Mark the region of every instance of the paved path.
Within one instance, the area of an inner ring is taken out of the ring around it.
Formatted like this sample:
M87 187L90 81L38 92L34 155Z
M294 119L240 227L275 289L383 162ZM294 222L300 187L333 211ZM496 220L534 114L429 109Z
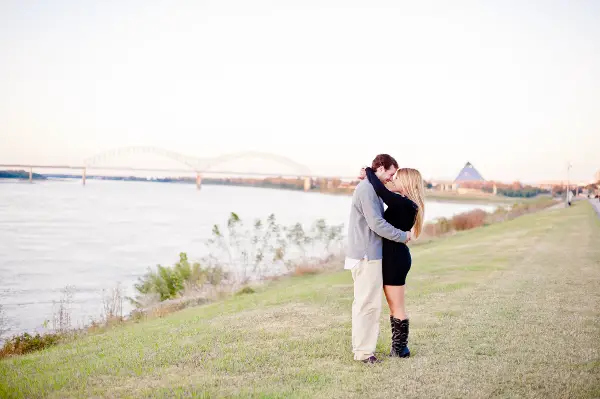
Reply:
M599 218L600 216L600 201L596 198L592 198L594 199L589 199L589 201L595 209L598 214Z

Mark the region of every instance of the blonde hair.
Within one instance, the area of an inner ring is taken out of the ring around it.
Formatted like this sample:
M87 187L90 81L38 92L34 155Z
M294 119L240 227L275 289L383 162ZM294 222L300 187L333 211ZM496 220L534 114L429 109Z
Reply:
M425 210L424 203L424 186L422 176L418 170L409 168L398 169L393 179L395 185L403 190L404 195L418 205L418 209L413 229L414 231L415 238L418 238L421 234L424 222L424 214Z

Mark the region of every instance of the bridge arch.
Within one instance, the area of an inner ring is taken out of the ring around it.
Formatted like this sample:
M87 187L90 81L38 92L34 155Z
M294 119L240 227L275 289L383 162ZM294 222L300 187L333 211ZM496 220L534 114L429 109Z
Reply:
M99 165L104 161L125 155L138 153L155 154L175 161L187 167L192 171L201 172L207 172L227 162L248 158L256 158L274 161L278 163L289 167L300 176L310 176L311 172L310 168L287 157L280 155L266 152L254 151L247 151L230 153L210 158L200 158L187 156L177 152L164 149L159 147L147 146L129 146L116 148L101 152L84 160L84 166L87 168L92 168Z
M130 146L126 147L114 148L97 154L84 160L85 167L91 168L106 160L119 157L128 154L142 153L147 154L155 154L175 161L195 171L198 169L198 159L191 157L172 151L157 147L147 146Z
M238 152L226 154L217 157L205 159L202 159L200 164L203 168L203 172L210 172L208 170L227 162L247 158L259 158L274 161L280 164L288 166L293 169L296 174L303 176L310 176L311 172L310 168L289 158L284 156L266 152L254 151L245 151L243 152Z

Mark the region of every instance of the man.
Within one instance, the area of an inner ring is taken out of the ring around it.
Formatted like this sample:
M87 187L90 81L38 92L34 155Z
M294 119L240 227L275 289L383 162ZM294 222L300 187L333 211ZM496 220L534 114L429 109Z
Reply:
M350 269L354 283L354 299L352 307L352 346L355 360L370 364L379 362L374 353L377 343L382 302L382 237L399 242L407 242L410 238L410 232L406 232L396 229L383 218L383 203L377 195L369 181L365 179L358 184L354 192L350 214L348 237L348 245L345 264L345 269ZM398 168L396 160L388 154L380 154L375 157L371 166L378 178L384 183L389 182Z

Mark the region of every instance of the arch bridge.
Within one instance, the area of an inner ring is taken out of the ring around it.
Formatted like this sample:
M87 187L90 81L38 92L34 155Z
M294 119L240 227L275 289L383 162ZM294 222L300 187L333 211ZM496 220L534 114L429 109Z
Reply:
M83 177L83 184L85 184L87 169L122 170L157 171L165 172L169 171L176 172L195 172L197 189L201 187L202 177L204 173L240 173L231 171L221 172L216 172L215 168L230 162L242 159L258 159L274 161L280 164L288 167L298 176L304 178L304 188L307 192L311 186L311 172L310 168L287 157L273 153L256 151L246 151L223 154L217 157L205 158L200 158L186 155L176 152L157 147L147 146L131 146L117 148L102 152L84 160ZM133 168L125 167L112 167L102 166L103 163L109 160L132 154L151 154L175 161L186 168L182 170L162 169ZM256 175L260 173L242 173L240 174Z

